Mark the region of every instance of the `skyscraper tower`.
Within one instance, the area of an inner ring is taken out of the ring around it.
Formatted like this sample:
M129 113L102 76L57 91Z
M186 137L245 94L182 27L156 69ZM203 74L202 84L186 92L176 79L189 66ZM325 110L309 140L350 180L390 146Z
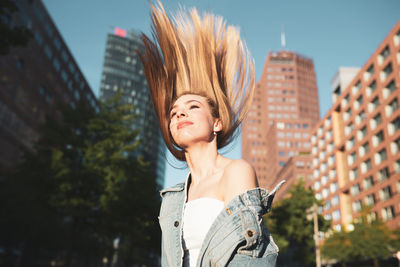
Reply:
M309 175L310 161L309 157L310 145L310 131L319 119L318 92L314 67L312 60L296 53L287 51L269 52L260 80L257 83L253 104L245 121L242 128L242 156L255 167L260 185L268 188L277 182L279 172L283 171L283 167L288 168L290 164L294 169L286 169L286 179L296 176L305 178Z
M113 33L108 34L100 89L100 99L103 100L110 98L118 91L122 91L122 101L134 105L134 113L138 115L132 128L140 131L137 137L140 142L140 146L137 151L138 155L142 155L144 159L150 162L151 168L156 176L159 184L162 185L164 181L165 171L165 160L163 157L165 154L165 147L159 130L157 118L154 111L146 79L144 75L143 67L136 51L145 49L139 35L132 30L128 32L119 28L115 28Z

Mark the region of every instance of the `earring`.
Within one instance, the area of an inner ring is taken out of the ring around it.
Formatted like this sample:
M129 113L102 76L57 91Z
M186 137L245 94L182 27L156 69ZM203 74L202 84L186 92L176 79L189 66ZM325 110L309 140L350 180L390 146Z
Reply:
M215 137L217 134L218 133L214 131L213 133Z

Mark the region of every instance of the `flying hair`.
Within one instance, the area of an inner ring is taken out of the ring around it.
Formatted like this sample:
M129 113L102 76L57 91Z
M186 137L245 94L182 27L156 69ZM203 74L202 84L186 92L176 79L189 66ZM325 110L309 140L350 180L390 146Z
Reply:
M151 5L152 35L154 41L143 33L141 37L145 47L144 52L139 52L144 68L155 110L158 116L162 135L169 150L178 160L185 160L184 151L176 145L169 131L169 112L176 99L185 94L195 94L205 97L210 105L214 117L219 118L222 123L222 129L217 136L217 149L221 148L229 144L233 139L250 106L253 97L255 84L254 63L246 46L241 40L238 27L227 26L222 18L206 12L201 17L194 7L190 11L180 10L173 18L169 17L161 3L157 1L157 5Z

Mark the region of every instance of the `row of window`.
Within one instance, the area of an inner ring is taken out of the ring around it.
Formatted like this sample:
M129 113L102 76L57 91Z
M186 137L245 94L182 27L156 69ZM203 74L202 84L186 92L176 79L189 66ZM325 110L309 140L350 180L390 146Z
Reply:
M310 143L308 142L294 142L288 141L286 142L282 141L278 141L277 144L277 146L283 148L283 147L292 148L308 148L310 147Z
M390 185L379 190L379 198L381 201L385 201L393 197L393 195ZM366 206L371 206L375 205L378 201L374 193L371 193L364 198L364 202ZM362 207L362 200L357 200L352 203L352 211L357 212L361 211ZM360 189L359 184L352 186L352 194L356 195L360 193ZM397 189L399 193L400 183L400 182L397 183Z

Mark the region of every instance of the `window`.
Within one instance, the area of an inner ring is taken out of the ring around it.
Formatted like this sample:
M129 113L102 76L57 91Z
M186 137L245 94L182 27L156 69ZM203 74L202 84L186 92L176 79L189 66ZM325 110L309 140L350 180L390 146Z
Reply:
M53 41L54 45L58 51L59 50L61 49L61 42L60 41L56 36Z
M394 171L396 174L400 173L400 159L395 162L394 163Z
M384 136L383 131L379 131L377 134L372 137L372 142L375 147L376 147L384 141Z
M356 154L354 151L352 154L348 155L348 164L351 165L356 161Z
M390 96L393 92L394 90L395 92L396 86L394 80L390 80L392 81L386 86L385 87L383 90L383 96L385 99Z
M354 125L352 123L348 124L345 128L345 134L346 136L350 134L351 134L354 129Z
M389 135L392 135L398 131L400 127L400 116L396 118L388 124L388 131Z
M382 209L382 219L385 221L390 220L394 218L394 211L393 206L389 206Z
M339 197L338 196L334 196L333 198L332 196L331 202L332 206L337 206L339 203Z
M51 36L52 38L53 32L53 30L50 24L46 24L45 27L46 32L50 38Z
M380 113L379 113L371 120L370 121L370 126L373 131L377 126L379 126L381 124L382 120Z
M330 201L328 200L326 200L324 205L324 209L325 211L330 209Z
M361 163L361 172L364 173L370 170L372 166L371 165L371 161L372 160L368 159L366 161Z
M329 189L328 188L324 188L322 191L322 196L323 198L327 198L329 194Z
M317 190L319 190L321 185L320 181L316 181L314 185L314 189Z
M346 140L346 148L347 150L351 150L352 147L353 149L354 143L354 137L350 138L347 142Z
M66 81L67 83L68 77L67 73L63 70L61 72L61 76L65 83Z
M377 177L378 181L384 181L388 179L390 175L388 167L383 167L385 168L380 169L377 174Z
M389 46L385 46L385 47L379 55L378 58L378 63L381 64L385 61L386 58L390 55L390 51Z
M332 183L330 186L330 190L332 194L333 193L336 192L338 188L338 184L335 182L336 183Z
M46 44L44 50L45 53L48 59L51 59L52 55L52 51L50 47Z
M345 122L346 121L351 117L351 108L347 109L343 114L343 118Z
M388 117L395 111L399 108L399 106L397 98L394 98L385 108L386 116Z
M360 129L357 133L357 137L360 142L367 134L367 128L365 125L364 127Z
M370 188L374 185L373 177L372 176L368 176L370 177L365 178L363 182L363 184L364 190L368 190Z
M54 68L58 71L60 70L60 64L57 58L54 58L53 63Z
M324 175L321 180L321 181L323 185L327 184L328 180L328 177L325 175Z
M356 86L353 86L352 90L353 94L356 94L361 88L361 82L360 81L356 81L358 82L354 85Z
M377 165L384 161L385 159L386 161L387 156L386 149L381 149L379 152L375 153L375 164Z
M369 78L373 75L374 71L374 66L372 63L368 68L366 72L364 74L364 80L367 80L365 81L369 80Z
M363 101L363 97L361 94L354 103L353 105L355 110L356 110L362 105Z
M374 81L370 83L366 90L366 95L369 97L376 89L377 87L375 79Z
M40 46L43 42L43 38L39 31L35 31L34 37L36 41L39 45Z
M357 177L358 179L358 168L356 167L350 171L349 174L349 179L352 181L356 179Z
M335 170L330 170L329 173L329 177L332 179L336 177L336 170L334 169Z
M343 108L348 104L349 100L349 95L346 95L342 100L341 104Z
M367 206L371 206L375 205L376 201L375 196L374 194L369 194L371 195L367 195L365 198L365 203Z
M360 157L362 157L367 153L369 152L369 144L370 143L366 142L364 144L359 147L359 153Z
M335 210L332 214L333 221L334 220L339 220L341 216L340 215L340 211L339 210Z
M392 73L393 69L392 64L390 63L388 63L385 68L381 71L380 76L381 80L383 81Z
M391 142L390 146L392 154L395 155L399 152L400 148L400 137L398 138L392 142Z
M360 186L359 184L356 184L354 185L350 188L351 195L352 193L353 197L354 195L358 195L360 192L361 191Z
M379 191L380 197L381 200L384 201L391 198L392 196L392 192L390 186L388 186L384 188Z
M372 103L368 103L368 110L371 114L379 105L379 99L377 95L371 102Z
M352 208L354 212L358 212L361 211L362 205L361 200L358 200L352 203Z

